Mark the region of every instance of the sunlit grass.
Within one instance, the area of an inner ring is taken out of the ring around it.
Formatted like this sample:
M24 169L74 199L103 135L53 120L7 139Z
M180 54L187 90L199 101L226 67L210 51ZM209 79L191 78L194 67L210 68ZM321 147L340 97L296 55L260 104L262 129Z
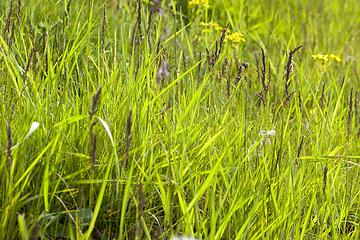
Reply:
M357 1L229 1L178 1L174 9L171 1L165 1L159 5L145 1L90 1L33 1L0 3L1 28L0 41L0 144L1 148L0 181L0 231L3 239L32 238L39 235L41 239L170 239L173 235L200 239L359 239L359 149L360 121L358 99L359 83L358 18L360 6Z

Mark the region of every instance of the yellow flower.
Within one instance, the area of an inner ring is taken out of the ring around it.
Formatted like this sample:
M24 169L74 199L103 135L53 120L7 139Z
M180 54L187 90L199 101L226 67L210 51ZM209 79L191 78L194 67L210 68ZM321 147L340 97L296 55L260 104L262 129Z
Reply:
M244 42L246 41L245 38L242 37L245 35L241 34L243 33L237 32L226 36L225 39L227 40L231 40L233 43Z
M197 40L199 41L203 39L203 37L196 35L195 34L195 39L199 39Z
M216 30L222 30L223 28L216 23L214 22L210 22L211 26Z
M203 4L205 8L209 8L210 6L208 1L206 0L192 0L188 2L189 6L193 6L198 5L201 3Z
M198 5L200 2L200 0L193 0L187 3L191 6L192 5Z
M338 55L330 54L329 57L331 60L334 60L339 62L343 60L339 59L341 58L337 56Z
M328 61L328 55L324 55L319 54L315 55L312 55L314 61L318 60L322 60L320 61L324 62Z
M215 31L216 30L223 30L223 28L218 24L214 22L204 23L205 22L200 22L199 24L204 27L207 26L213 27Z

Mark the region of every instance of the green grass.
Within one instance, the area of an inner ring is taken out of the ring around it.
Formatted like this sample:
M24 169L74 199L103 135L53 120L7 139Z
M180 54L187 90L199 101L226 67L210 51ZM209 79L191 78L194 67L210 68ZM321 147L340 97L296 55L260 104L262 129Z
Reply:
M358 96L360 81L358 74L360 54L359 50L360 4L357 0L339 1L237 1L209 0L207 9L202 1L196 6L185 0L177 1L164 0L160 12L152 11L151 24L148 29L152 3L141 1L141 7L134 1L106 1L105 11L103 1L29 1L13 1L11 14L10 0L0 4L0 159L0 225L1 239L88 239L169 239L174 235L185 235L200 239L356 239L360 238L359 173L360 151L359 147L360 123ZM224 29L229 22L227 33L242 32L245 42L234 43L229 39L220 46L222 31L201 23L215 22ZM312 54L337 54L343 61L313 61ZM248 67L238 74L240 62L248 62ZM301 45L300 49L292 54L292 61L287 65L290 51ZM284 81L287 70L289 74L288 82Z

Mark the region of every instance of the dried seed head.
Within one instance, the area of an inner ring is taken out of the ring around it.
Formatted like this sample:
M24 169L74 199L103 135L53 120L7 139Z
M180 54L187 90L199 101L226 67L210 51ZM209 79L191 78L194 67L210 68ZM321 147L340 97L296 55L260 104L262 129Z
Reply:
M3 35L5 39L6 41L7 39L7 38L6 34L11 31L10 30L11 19L13 10L12 1L10 4L9 12L5 22L5 26L3 31Z
M105 34L106 18L106 3L104 4L103 15L102 31L102 51L104 55L105 52Z
M255 58L256 70L256 71L258 75L258 79L262 79L260 77L260 68L259 59L256 53L254 53Z
M237 54L235 50L234 49L233 54L234 58L236 63L236 66L239 73L241 70L241 64L237 56Z
M352 97L353 93L353 86L350 93L349 103L348 118L348 124L347 128L348 132L348 141L350 140L351 128L352 119L352 115L353 101L352 102L353 95Z
M228 76L226 76L227 90L227 97L229 101L231 95L230 92L230 86L231 86L229 73L228 71Z
M21 18L21 0L18 0L17 7L17 11L16 15L17 13L16 17L18 22L18 24L21 29L21 20L20 22Z
M225 73L227 66L229 62L227 58L225 56L224 62L222 67L222 71L220 76L220 80L225 74Z
M287 63L284 68L285 69L285 73L283 77L283 79L285 83L285 95L289 95L289 87L290 83L289 78L290 80L290 75L292 72L293 71L292 66L293 63L292 62L293 54L297 51L303 46L301 45L290 51L289 52L287 55L288 55L288 59Z
M98 110L96 109L99 101L102 89L102 88L101 86L93 99L92 108L92 109L93 110L89 111L90 119L91 121L93 116Z
M218 53L216 50L215 54L216 56L216 60L215 62L219 59L221 52L223 44L223 43L225 39L226 32L229 25L229 22L226 27L222 30L222 34L220 40L219 49Z
M198 88L200 84L200 77L201 67L201 63L199 63L198 68L197 74L198 78L197 84ZM200 50L199 57L199 61L203 60L201 58L201 52Z
M13 117L15 105L13 103L12 108L12 110L10 116L10 117L7 128L7 138L8 142L7 147L7 155L8 171L10 171L12 164L12 148L11 150L12 144L12 137L11 126L11 122Z
M326 165L324 169L323 185L323 189L324 197L326 195L326 191L327 179L327 175L328 169Z
M276 172L277 167L281 157L281 147L280 147L277 154L277 158L276 163L274 168L274 172Z
M197 34L196 37L192 42L193 46L193 53L194 55L192 56L196 56L197 52L197 48L199 40L199 36Z
M264 96L262 92L258 92L257 94L256 92L256 95L259 99L259 108L262 101L263 105L264 107L265 105L265 101Z
M298 160L300 156L300 152L301 153L304 141L304 137L302 137L299 147L298 146L296 161L295 159L296 164L298 164Z
M213 62L215 63L217 61L218 57L217 58L218 46L218 42L216 39L215 44L215 55L213 57Z
M293 92L289 94L286 98L284 102L284 106L286 106L286 105L290 100L291 96L297 91L293 91Z
M262 56L262 65L263 63L262 70L262 82L263 86L267 86L265 85L266 75L266 56L263 48L261 46Z
M268 83L267 87L269 88L270 87L271 79L271 66L269 61L268 68Z
M343 87L345 80L345 76L343 76L341 84L341 89Z
M357 118L357 113L358 109L357 111L358 103L358 92L356 89L355 93L354 104L354 118L355 122Z
M9 48L10 48L13 41L15 29L15 22L13 22L12 25L10 39L9 37L8 44Z
M31 60L35 52L35 48L32 48L30 54L27 64L25 71L23 75L23 79L25 80L27 76L27 73L29 70L31 62Z
M132 121L132 111L131 109L127 118L125 133L125 144L126 142L125 151L125 155L124 166L125 168L127 164L127 160L129 155L129 151L131 143L132 137L131 138Z
M267 98L267 94L269 86L266 83L266 58L265 53L263 48L261 46L262 56L262 65L263 65L261 69L261 83L263 88L264 96L264 100L266 103Z
M325 85L325 81L323 84L322 93L320 101L320 105L323 106L324 104L324 97Z
M141 182L140 181L138 196L139 203L138 206L138 214L137 223L135 231L135 239L139 236L141 227L141 223L142 223L141 219L143 214L143 210L145 203L145 198L143 196L143 186Z
M130 51L131 49L131 58L134 50L134 44L136 31L137 23L133 26L132 32L131 39L130 49L131 47Z
M139 35L140 42L142 38L141 23L141 0L138 0L138 7L137 11L138 13L137 20L137 24Z
M150 50L151 51L150 33L150 30L152 21L152 17L154 12L156 8L156 5L153 5L150 10L149 16L148 19L148 25L146 31L146 35Z

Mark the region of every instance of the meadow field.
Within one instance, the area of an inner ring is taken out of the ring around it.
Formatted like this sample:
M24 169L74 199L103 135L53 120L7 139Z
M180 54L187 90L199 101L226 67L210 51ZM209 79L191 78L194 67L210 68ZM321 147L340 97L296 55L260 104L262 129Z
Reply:
M360 239L360 234L360 111L359 107L360 89L360 2L356 0L147 0L22 0L0 2L0 239L171 239L177 236L208 240L233 239Z

